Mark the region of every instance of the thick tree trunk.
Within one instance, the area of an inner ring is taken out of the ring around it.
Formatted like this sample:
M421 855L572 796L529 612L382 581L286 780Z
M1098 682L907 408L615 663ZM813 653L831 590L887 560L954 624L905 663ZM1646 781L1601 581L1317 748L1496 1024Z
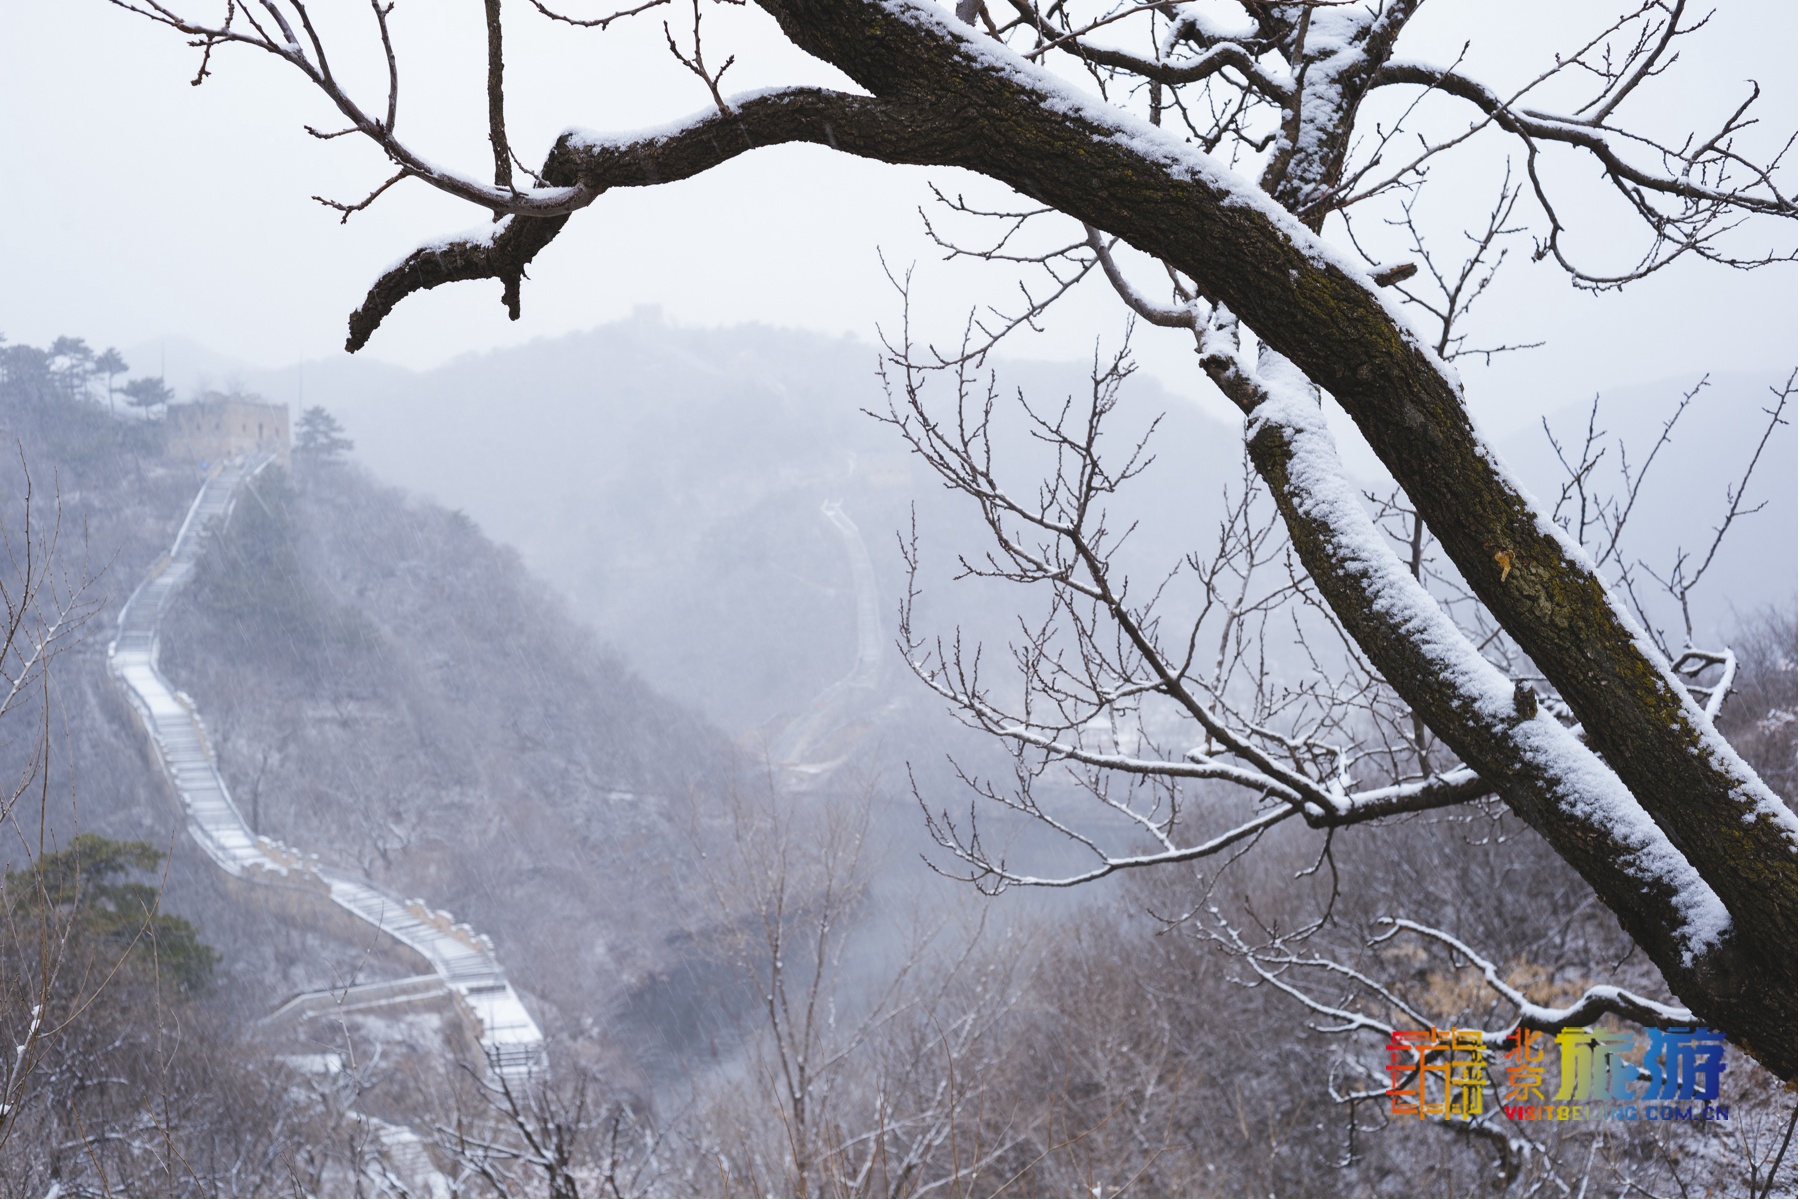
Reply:
M1226 388L1248 412L1250 457L1275 497L1304 568L1372 663L1416 712L1589 882L1691 1010L1714 1028L1729 1030L1773 1069L1794 1057L1793 996L1759 983L1754 951L1734 926L1710 942L1711 927L1728 923L1717 898L1612 773L1531 698L1522 704L1512 682L1486 662L1386 546L1339 464L1321 413L1308 397L1246 395L1247 388Z
M1534 509L1474 432L1453 376L1370 286L1288 214L1189 147L1070 89L934 12L897 0L760 0L795 43L843 70L878 98L905 104L915 121L955 146L945 161L988 175L1135 245L1186 272L1346 409L1482 601L1564 696L1594 746L1725 903L1745 965L1741 986L1766 989L1784 1014L1779 1031L1761 1019L1729 1028L1783 1078L1794 1078L1794 964L1796 956L1796 847L1794 818L1718 735L1631 621L1620 612L1583 553ZM1679 963L1657 959L1673 979L1684 972Z

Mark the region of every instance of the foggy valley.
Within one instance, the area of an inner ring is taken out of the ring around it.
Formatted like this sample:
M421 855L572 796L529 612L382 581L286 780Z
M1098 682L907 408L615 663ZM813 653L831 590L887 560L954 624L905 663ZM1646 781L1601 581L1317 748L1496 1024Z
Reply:
M1446 1023L1503 1019L1462 956L1365 947L1357 931L1393 912L1456 931L1555 1004L1600 980L1658 994L1661 980L1567 865L1497 802L1415 814L1337 833L1273 826L1242 857L1172 864L1068 890L1014 886L957 847L1042 877L1087 870L1086 838L1144 853L1156 843L1075 764L980 733L907 669L941 638L985 643L984 688L1017 703L1007 648L1029 644L1044 588L961 575L993 545L979 510L907 446L869 344L765 327L688 329L643 311L626 322L414 373L357 364L264 373L183 348L168 405L138 404L102 371L83 343L0 349L0 423L18 443L7 526L14 567L50 580L30 611L66 613L52 659L32 665L4 728L16 831L42 831L35 856L93 881L53 895L9 867L9 1009L15 1038L33 978L65 1032L41 1051L0 1164L7 1194L126 1192L366 1194L1388 1194L1420 1183L1460 1195L1599 1155L1619 1179L1671 1171L1730 1190L1781 1135L1767 1080L1737 1056L1725 1084L1743 1117L1727 1134L1696 1126L1611 1143L1573 1127L1535 1152L1333 1101L1379 1065L1382 1044L1285 992L1237 938L1330 919L1315 949L1382 968L1394 993ZM1747 515L1693 597L1696 637L1738 647L1740 676L1718 724L1793 803L1794 439L1784 436L1758 462ZM1123 382L1111 446L1124 455L1155 423L1154 460L1105 499L1134 588L1166 587L1171 624L1198 619L1208 591L1181 591L1245 488L1238 432L1140 377ZM108 660L122 607L187 545L193 573L149 619L161 669L254 842L236 875L197 841L207 821L159 766L145 705ZM1638 513L1645 555L1704 546L1782 380L1716 377ZM488 965L479 983L329 898L333 879L359 882ZM1257 671L1292 682L1344 669L1305 612L1262 629ZM1599 417L1640 463L1686 387L1677 382L1604 399ZM1051 411L1096 389L1084 364L999 362L996 388ZM1127 758L1176 736L1180 717L1143 702L1075 733ZM530 1013L523 1059L500 1071L479 1004L498 987ZM1191 781L1187 821L1207 837L1267 809L1212 782ZM995 419L995 470L1016 487L1047 463L1028 426ZM1561 485L1541 431L1504 448L1540 498ZM268 432L211 442L200 416L271 402ZM1551 422L1566 447L1587 425L1574 396ZM1033 785L1027 809L995 803L1016 778ZM188 515L209 476L216 522ZM1354 1004L1331 983L1311 1003ZM1372 511L1392 485L1363 480Z

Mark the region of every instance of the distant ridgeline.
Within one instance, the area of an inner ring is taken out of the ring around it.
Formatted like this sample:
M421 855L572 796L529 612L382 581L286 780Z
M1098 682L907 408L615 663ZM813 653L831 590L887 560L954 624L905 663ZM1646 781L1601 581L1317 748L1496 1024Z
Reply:
M289 414L285 405L266 403L254 395L206 393L191 403L169 405L166 416L167 452L171 458L214 463L238 455L254 455L269 451L284 468L290 464L291 446Z

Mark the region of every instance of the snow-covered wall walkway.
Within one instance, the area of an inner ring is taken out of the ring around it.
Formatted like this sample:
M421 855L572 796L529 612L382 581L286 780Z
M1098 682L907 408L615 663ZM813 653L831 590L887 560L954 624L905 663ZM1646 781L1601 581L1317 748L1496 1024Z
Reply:
M788 786L803 787L820 781L845 760L844 752L827 761L813 761L822 743L851 716L857 704L874 693L882 678L884 644L879 611L879 596L872 561L860 531L838 501L826 501L819 510L842 539L856 596L857 656L851 671L816 696L806 711L789 723L769 744L769 760L785 772Z
M487 938L418 900L404 900L357 876L318 864L318 860L251 831L232 801L192 700L172 687L158 668L158 624L173 595L192 575L209 536L229 516L238 488L272 460L267 455L225 463L203 484L171 548L134 592L121 611L117 636L109 648L109 666L139 716L185 812L190 835L220 869L239 879L319 889L341 908L407 946L427 960L474 1028L492 1069L513 1080L545 1065L544 1037L506 977Z

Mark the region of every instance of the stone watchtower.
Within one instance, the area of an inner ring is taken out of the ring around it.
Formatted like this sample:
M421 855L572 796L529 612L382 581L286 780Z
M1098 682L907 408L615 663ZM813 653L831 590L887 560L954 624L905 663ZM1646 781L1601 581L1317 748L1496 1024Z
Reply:
M289 466L291 445L289 415L285 405L267 403L253 395L208 392L195 402L168 406L166 419L167 447L171 458L213 462L236 456L272 450L283 467Z

